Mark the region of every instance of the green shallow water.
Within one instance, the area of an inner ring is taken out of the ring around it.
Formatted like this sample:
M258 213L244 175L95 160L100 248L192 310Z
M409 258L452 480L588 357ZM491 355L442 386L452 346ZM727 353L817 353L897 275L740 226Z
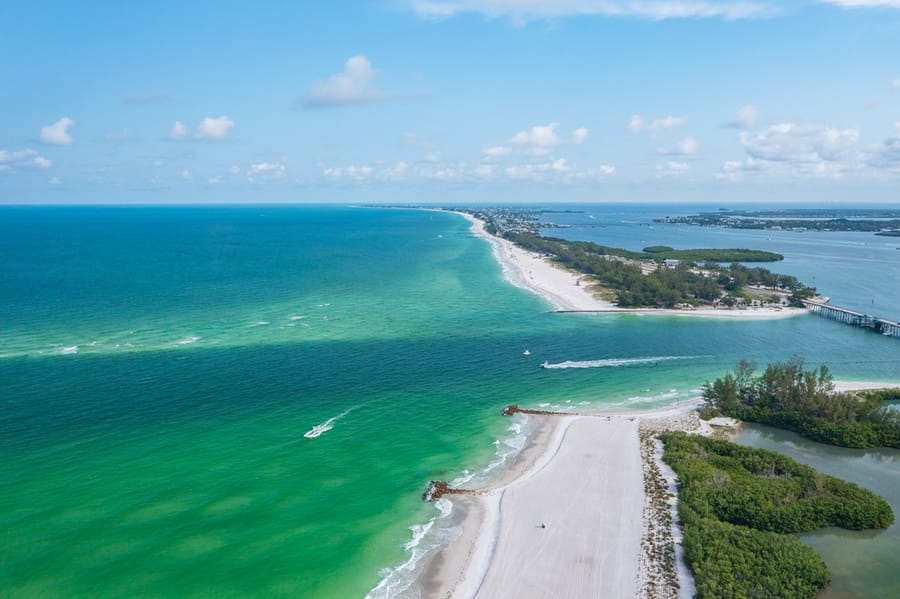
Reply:
M309 207L232 207L228 208L0 208L0 357L0 449L0 526L4 532L0 585L8 596L267 596L362 597L391 574L376 596L390 596L409 583L422 552L445 540L449 518L419 498L429 481L479 474L520 445L529 423L497 416L506 403L598 410L662 406L692 397L700 384L745 357L762 362L800 354L813 363L826 361L839 378L896 380L900 343L810 316L774 321L737 322L620 315L553 315L542 300L505 282L486 242L469 236L467 223L457 216L423 211ZM540 369L541 362L644 359L639 363L578 369ZM319 424L321 436L303 438Z

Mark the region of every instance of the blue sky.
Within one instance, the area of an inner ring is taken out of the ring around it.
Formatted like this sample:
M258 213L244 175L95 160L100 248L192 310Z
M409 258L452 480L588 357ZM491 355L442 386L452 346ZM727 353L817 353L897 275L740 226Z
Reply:
M393 0L313 2L54 2L9 0L0 4L0 51L5 58L0 81L0 203L406 202L695 201L900 202L900 0Z

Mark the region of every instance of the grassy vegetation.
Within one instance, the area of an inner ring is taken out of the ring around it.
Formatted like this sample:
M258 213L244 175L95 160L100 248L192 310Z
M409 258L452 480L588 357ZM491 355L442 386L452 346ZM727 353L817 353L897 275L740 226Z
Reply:
M893 522L893 514L888 504L880 497L855 485L820 473L781 454L740 446L729 442L675 432L661 435L664 446L664 459L679 476L679 515L684 524L685 556L694 573L698 597L812 597L830 580L826 566L814 551L795 538L786 534L813 530L825 526L838 526L851 529L885 528Z
M900 399L898 390L835 393L832 378L826 366L806 371L802 359L795 358L787 362L770 364L762 374L755 376L755 364L743 361L738 364L735 371L704 385L703 395L708 405L723 414L744 420L762 423L794 431L813 440L838 446L862 448L873 447L889 447L900 448L900 412L887 407L884 402Z

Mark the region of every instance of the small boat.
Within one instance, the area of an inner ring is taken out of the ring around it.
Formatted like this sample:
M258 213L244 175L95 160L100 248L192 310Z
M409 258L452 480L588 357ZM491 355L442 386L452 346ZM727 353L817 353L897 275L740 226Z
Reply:
M531 354L531 353L527 348L523 353L524 356L530 356Z

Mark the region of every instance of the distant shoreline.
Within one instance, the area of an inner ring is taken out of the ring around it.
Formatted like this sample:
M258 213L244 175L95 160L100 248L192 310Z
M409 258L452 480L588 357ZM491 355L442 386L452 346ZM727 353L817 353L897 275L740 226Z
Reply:
M592 283L589 276L567 270L545 258L523 249L509 241L488 233L485 222L467 213L454 211L447 211L463 217L472 224L471 230L474 235L490 242L493 248L493 253L509 282L518 287L527 289L542 297L554 306L555 312L572 313L659 315L731 319L765 320L792 317L807 313L807 309L786 307L782 308L719 308L705 307L692 309L642 308L622 308L609 301L598 298L591 290Z

